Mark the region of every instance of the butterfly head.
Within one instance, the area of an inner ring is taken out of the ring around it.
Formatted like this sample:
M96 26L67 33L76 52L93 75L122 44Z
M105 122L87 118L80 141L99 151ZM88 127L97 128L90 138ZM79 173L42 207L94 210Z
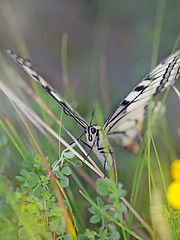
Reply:
M91 126L87 126L89 127L85 128L85 132L87 140L89 144L93 143L96 138L99 134L99 131L100 127L98 126L93 125Z

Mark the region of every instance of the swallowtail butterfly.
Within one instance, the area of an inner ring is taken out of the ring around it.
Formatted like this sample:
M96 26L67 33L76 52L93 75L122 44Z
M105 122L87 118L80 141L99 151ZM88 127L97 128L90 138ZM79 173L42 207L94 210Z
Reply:
M105 122L103 128L96 125L89 124L76 112L72 108L39 74L34 68L30 61L22 58L7 48L6 51L11 58L16 62L40 85L60 104L66 113L76 120L77 123L83 128L86 135L87 145L91 149L92 149L106 169L107 167L107 157L112 164L113 160L113 153L108 140L110 138L114 139L117 143L132 150L136 150L135 146L137 145L136 140L138 136L142 133L146 109L152 97L161 92L165 91L169 87L173 85L180 75L180 49L165 59L158 65L124 98Z

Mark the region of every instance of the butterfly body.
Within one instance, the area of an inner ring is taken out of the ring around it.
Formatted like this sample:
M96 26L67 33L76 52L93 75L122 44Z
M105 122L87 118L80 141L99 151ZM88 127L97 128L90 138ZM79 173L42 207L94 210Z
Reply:
M11 58L16 62L42 87L61 105L65 113L66 113L76 120L77 123L84 129L86 137L87 143L86 145L95 153L103 165L107 168L107 161L108 165L112 164L114 157L111 147L107 139L113 139L122 146L127 148L132 151L137 152L139 148L138 140L144 130L144 125L147 108L149 105L153 106L152 98L159 93L165 91L169 87L173 85L180 75L180 49L165 59L150 72L119 104L113 112L105 122L103 128L98 126L89 124L61 97L39 74L34 68L30 61L22 58L15 53L8 49L5 50ZM156 109L156 102L154 107ZM158 105L158 109L160 109Z
M104 130L99 126L95 125L91 126L89 126L85 129L86 139L88 145L94 152L106 170L108 167L108 165L112 166L114 158L113 152L111 147L109 143L107 137L106 139L106 134Z

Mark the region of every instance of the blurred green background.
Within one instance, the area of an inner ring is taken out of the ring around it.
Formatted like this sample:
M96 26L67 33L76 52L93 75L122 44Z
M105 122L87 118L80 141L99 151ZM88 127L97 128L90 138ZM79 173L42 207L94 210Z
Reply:
M158 47L158 37L160 34L160 40L158 50L154 52L160 60L169 55L172 51L180 30L180 0L174 0L169 1L143 0L124 1L112 0L55 0L51 1L45 0L0 0L0 50L5 46L17 52L22 43L22 38L24 39L34 64L47 81L63 95L64 90L62 78L61 47L62 37L64 33L68 33L68 70L70 86L73 96L77 101L77 108L81 115L85 117L92 111L94 102L99 101L102 107L102 111L104 114L104 119L108 118L108 113L117 106L126 95L151 69L152 61L153 41ZM178 131L180 119L180 108L179 101L174 91L171 91L166 102L168 123L173 136L174 142L177 149L179 140ZM104 103L102 91L107 90L106 95L107 105ZM10 59L6 57L7 62L15 68ZM106 84L102 84L102 79L105 79ZM161 12L164 14L161 22ZM180 85L178 80L177 87Z

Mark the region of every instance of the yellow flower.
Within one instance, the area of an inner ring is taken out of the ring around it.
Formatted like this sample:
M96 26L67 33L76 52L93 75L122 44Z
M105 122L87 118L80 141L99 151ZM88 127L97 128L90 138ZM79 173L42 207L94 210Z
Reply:
M30 204L25 204L23 203L21 206L21 212L26 211L24 210L29 211L28 207L29 205ZM26 195L21 197L22 202L24 202L27 200L28 196L29 195Z
M20 208L21 212L26 211L30 212L29 211L28 206L30 205L28 204L26 205L22 204L21 206L21 210Z
M171 165L171 173L172 177L176 182L177 180L180 181L180 160L175 160Z
M172 207L177 210L180 210L180 181L173 181L168 187L167 194L168 200Z
M23 202L27 200L28 196L29 195L23 195L25 196L21 196L21 199Z

